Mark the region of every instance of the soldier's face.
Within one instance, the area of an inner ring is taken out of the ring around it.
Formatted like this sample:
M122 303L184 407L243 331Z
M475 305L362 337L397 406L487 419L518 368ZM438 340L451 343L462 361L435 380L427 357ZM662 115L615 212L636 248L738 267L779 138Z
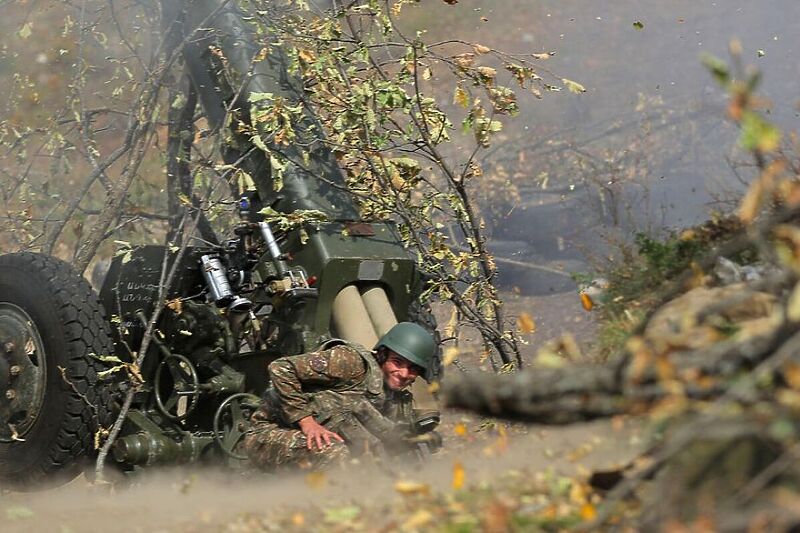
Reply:
M400 390L412 384L416 378L420 375L420 370L417 366L390 350L385 361L381 366L386 384L391 390Z

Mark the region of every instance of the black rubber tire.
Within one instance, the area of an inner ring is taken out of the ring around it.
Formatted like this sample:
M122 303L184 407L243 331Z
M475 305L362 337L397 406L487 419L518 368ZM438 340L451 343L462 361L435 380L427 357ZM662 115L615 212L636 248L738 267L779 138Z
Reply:
M26 490L65 483L77 475L83 465L95 456L95 434L99 427L108 427L111 415L111 385L100 381L97 375L104 365L90 354L109 355L114 352L103 310L97 296L88 283L69 264L54 257L33 253L24 252L0 256L0 301L13 304L23 309L30 317L41 338L47 363L43 400L38 417L25 436L24 442L0 443L0 485L19 490ZM63 377L59 368L64 368L71 387Z

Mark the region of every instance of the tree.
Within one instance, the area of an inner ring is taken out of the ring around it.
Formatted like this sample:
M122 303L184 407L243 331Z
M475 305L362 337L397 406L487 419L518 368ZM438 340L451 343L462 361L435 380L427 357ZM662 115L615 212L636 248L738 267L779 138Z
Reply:
M518 113L514 86L540 93L563 86L577 93L584 89L577 83L557 78L536 64L549 54L519 57L460 39L426 44L422 31L408 36L397 24L404 10L417 8L411 0L334 2L331 12L318 11L302 1L219 2L217 10L242 9L256 39L252 63L280 61L294 94L260 94L226 109L222 128L196 105L197 95L183 73L183 49L196 41L204 21L193 20L181 1L139 2L88 0L56 7L34 3L19 9L19 31L7 39L31 43L33 34L48 23L63 20L61 37L24 52L8 47L6 56L19 60L20 70L10 81L5 119L0 126L6 177L2 199L6 232L16 249L35 248L72 257L79 270L85 270L101 246L108 250L109 240L147 242L177 239L180 232L174 225L185 209L198 214L198 230L204 239L214 241L212 226L231 218L231 197L254 185L242 154L254 146L265 153L276 190L283 186L284 172L312 170L318 147L333 153L344 174L347 191L358 199L361 218L392 218L400 224L406 244L431 277L426 295L455 303L457 321L478 328L495 367L521 365L517 334L507 321L494 283L496 268L483 232L484 222L474 198L483 172L477 156L491 144L504 118ZM25 53L60 65L56 96L46 95L36 67L23 70ZM230 59L218 52L217 60L234 96L244 81L228 68ZM29 113L41 98L46 98L53 115L36 115ZM454 139L456 117L473 141ZM457 146L468 155L459 160ZM72 195L60 187L65 179ZM441 104L444 94L454 102Z

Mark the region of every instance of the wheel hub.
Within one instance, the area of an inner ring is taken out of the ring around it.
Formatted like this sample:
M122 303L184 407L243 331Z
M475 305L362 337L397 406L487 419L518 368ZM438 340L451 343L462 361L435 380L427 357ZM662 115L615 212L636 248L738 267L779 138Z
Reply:
M0 302L0 442L8 442L21 439L31 428L37 419L43 403L47 374L45 353L41 338L31 318L21 307L5 302Z

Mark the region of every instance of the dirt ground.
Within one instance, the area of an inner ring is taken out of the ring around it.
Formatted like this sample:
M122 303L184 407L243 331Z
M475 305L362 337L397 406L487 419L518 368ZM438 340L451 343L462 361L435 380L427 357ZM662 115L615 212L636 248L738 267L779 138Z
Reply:
M301 473L281 476L246 476L228 471L192 468L176 469L153 469L137 477L129 488L111 491L106 487L91 486L81 477L65 487L34 493L3 492L0 499L0 530L9 532L48 531L74 532L109 531L209 531L236 530L235 524L247 515L285 510L301 512L309 506L338 506L356 503L362 506L385 506L402 497L392 488L399 478L427 484L435 491L449 491L455 462L464 465L467 487L490 483L502 475L529 475L547 471L567 475L620 465L630 460L643 445L644 440L638 422L621 420L546 428L516 424L503 424L507 436L501 449L496 446L498 422L455 411L446 411L441 429L445 442L445 448L425 465L398 465L392 474L373 465L359 465L342 474L313 480ZM536 331L526 336L525 355L530 355L536 347L566 332L571 332L582 346L588 346L594 330L592 317L581 308L576 293L564 293L541 297L507 295L509 316L530 313L537 325ZM437 309L437 315L447 314L445 309ZM447 318L439 315L440 323Z
M501 452L491 451L491 436L472 431L466 437L457 437L450 431L448 446L421 469L415 465L413 471L390 473L368 465L355 467L336 477L330 475L321 483L302 475L244 477L231 472L192 469L152 471L138 479L131 488L109 493L107 489L91 486L81 478L62 488L36 493L4 493L0 502L0 530L7 532L52 531L69 532L142 531L167 531L174 532L231 530L230 524L247 515L279 511L301 511L310 506L339 506L353 504L369 507L390 505L401 496L392 488L399 478L429 484L434 491L449 491L454 461L463 464L468 485L476 486L504 475L550 471L562 475L573 475L581 471L620 465L630 460L643 443L638 424L630 421L624 424L604 422L583 424L560 428L546 428L514 426L509 427L508 448ZM477 421L457 413L447 413L451 428L454 420L461 421L474 429ZM377 531L383 524L374 524Z

